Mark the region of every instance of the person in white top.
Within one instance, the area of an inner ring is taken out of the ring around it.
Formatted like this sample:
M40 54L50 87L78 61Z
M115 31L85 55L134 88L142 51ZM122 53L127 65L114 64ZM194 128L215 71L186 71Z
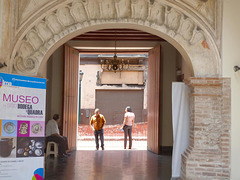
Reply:
M58 124L59 120L60 119L59 114L54 114L53 119L49 120L46 126L46 143L49 142L56 142L58 144L59 158L63 158L68 156L71 154L67 153L68 149L68 142L66 137L65 136L61 136L59 132Z
M132 111L131 107L129 106L128 105L125 109L125 113L124 118L122 129L124 130L124 149L126 149L127 143L127 136L129 136L129 149L133 148L132 147L132 128L134 124L135 116L135 115Z

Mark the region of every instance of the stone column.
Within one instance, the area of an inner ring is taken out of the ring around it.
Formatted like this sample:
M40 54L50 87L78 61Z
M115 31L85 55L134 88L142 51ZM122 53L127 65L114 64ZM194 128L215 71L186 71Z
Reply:
M231 140L230 136L231 120L231 96L230 79L226 78L190 78L185 82L190 88L190 111L191 115L190 122L190 144L182 156L181 179L212 179L230 179L230 147Z

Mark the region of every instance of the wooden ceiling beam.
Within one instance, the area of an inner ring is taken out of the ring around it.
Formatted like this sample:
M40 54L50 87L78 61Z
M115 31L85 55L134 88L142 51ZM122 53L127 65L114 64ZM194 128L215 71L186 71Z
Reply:
M97 49L91 50L87 50L83 49L85 50L78 49L79 53L82 54L114 54L115 52L116 51L109 50ZM147 49L135 50L135 49L133 50L119 50L118 49L117 54L144 54L148 53L149 50Z
M95 41L99 40L104 41L113 41L117 40L118 41L165 41L165 40L159 37L146 32L136 30L128 29L102 29L104 30L92 31L88 32L84 34L77 36L71 40L82 40Z

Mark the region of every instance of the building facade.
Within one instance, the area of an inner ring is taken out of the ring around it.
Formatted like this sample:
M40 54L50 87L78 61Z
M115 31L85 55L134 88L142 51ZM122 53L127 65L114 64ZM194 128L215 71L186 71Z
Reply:
M240 144L238 140L240 136L239 130L238 111L240 104L238 100L240 88L239 84L240 78L239 73L233 71L233 66L238 65L240 56L238 52L240 39L239 35L240 25L238 20L240 3L238 0L204 0L115 0L86 0L56 0L52 1L44 0L40 1L34 0L27 1L21 0L1 0L0 5L0 61L3 66L0 70L2 72L33 76L46 77L47 61L56 49L75 36L86 32L105 28L132 28L148 32L164 38L178 50L191 68L195 75L185 80L191 89L190 98L191 113L190 144L182 157L182 172L181 177L187 179L201 178L212 179L240 179L238 170L240 159ZM7 64L6 68L3 63Z

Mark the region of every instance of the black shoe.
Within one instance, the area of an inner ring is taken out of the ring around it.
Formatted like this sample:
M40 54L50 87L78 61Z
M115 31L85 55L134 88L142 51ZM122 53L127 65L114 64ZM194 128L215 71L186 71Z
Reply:
M128 148L131 149L131 147Z
M96 150L99 150L99 147L96 147Z
M104 147L102 147L102 150L104 150Z
M69 156L71 156L71 153L64 153L64 155L68 157Z

